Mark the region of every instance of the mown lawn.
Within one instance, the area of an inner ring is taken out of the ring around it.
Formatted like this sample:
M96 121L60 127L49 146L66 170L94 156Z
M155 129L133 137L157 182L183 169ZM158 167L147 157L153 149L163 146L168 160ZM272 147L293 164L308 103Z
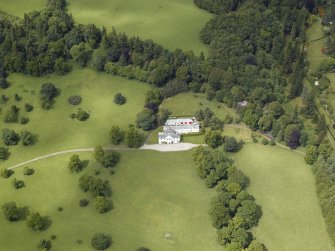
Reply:
M53 251L84 251L93 250L90 246L90 237L97 232L103 232L112 236L113 244L110 250L135 250L142 245L153 250L167 251L204 250L213 251L222 250L216 242L216 231L211 225L208 213L209 202L213 191L208 190L201 180L197 177L192 158L192 151L179 153L161 153L150 151L134 151L121 154L121 161L116 168L116 172L112 177L108 170L98 167L97 163L91 160L91 153L80 154L81 159L91 161L82 173L93 174L93 170L97 169L101 170L100 177L109 179L112 189L112 198L115 208L107 214L99 215L95 210L91 202L87 208L79 208L79 200L85 198L91 200L91 196L80 191L78 187L78 179L81 174L70 174L66 167L68 161L71 155L63 155L29 165L35 169L35 175L26 177L22 175L22 168L16 169L14 175L7 180L1 179L0 186L1 191L0 204L14 200L19 206L27 205L31 211L37 211L50 217L52 224L45 232L33 232L26 227L26 222L10 223L0 214L0 245L2 250L20 251L35 250L39 240L43 238L50 238L50 235L56 235L57 239L53 242ZM26 187L19 190L14 190L9 182L15 177L25 179ZM58 212L57 207L63 207L63 212ZM165 239L167 233L171 236ZM79 239L82 243L78 244Z
M193 50L197 55L202 51L207 52L207 46L202 43L199 37L199 33L204 26L211 18L211 14L198 8L193 2L193 0L140 0L115 0L111 1L107 0L98 0L94 1L84 0L79 1L73 0L67 0L68 4L68 10L73 16L76 22L86 24L93 23L102 29L103 26L110 30L113 26L120 32L124 32L129 36L138 36L144 39L151 39L172 50L179 48L186 50ZM32 0L26 1L13 0L9 1L4 1L0 2L0 9L14 15L22 17L25 12L42 9L45 5L46 0Z
M128 125L135 122L136 114L143 109L145 98L145 93L151 88L149 85L136 81L132 81L102 73L98 73L92 69L87 68L85 69L76 69L67 75L61 76L49 75L45 77L36 78L17 74L11 74L8 79L11 84L9 88L1 91L1 94L8 96L10 98L6 105L0 105L2 112L0 116L0 128L9 128L19 132L24 129L38 135L37 142L34 146L26 147L21 145L10 147L11 157L4 163L7 166L37 157L44 154L62 150L88 147L92 147L98 144L105 145L109 145L109 139L108 134L112 125L118 125L124 130L128 130ZM50 110L43 110L40 106L39 95L39 91L42 84L48 82L54 83L60 90L60 95L56 98L54 108ZM13 104L20 108L20 114L28 117L30 121L27 125L15 124L7 124L3 122L4 113ZM83 122L70 118L70 114L76 112L80 108L90 113L90 117L87 121ZM127 97L127 101L125 105L120 106L113 103L114 96L118 91ZM68 104L67 100L72 95L80 95L82 98L82 103L75 107ZM24 109L24 103L32 103L35 109L28 114ZM14 96L15 93L22 97L22 101L15 101Z
M242 151L236 155L237 166L250 178L250 183L249 192L255 196L256 200L262 207L263 215L258 226L253 231L256 237L266 245L269 250L276 251L284 251L299 250L310 251L321 250L325 251L334 249L328 236L315 191L314 178L309 166L304 163L303 156L288 150L278 147L264 146L260 144L249 143L244 146Z

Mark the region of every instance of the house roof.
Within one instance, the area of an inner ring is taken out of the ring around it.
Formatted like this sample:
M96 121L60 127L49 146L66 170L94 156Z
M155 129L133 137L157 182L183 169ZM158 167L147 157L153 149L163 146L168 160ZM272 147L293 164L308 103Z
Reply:
M194 124L198 124L198 121L194 118L176 118L174 119L168 119L165 124L166 125L183 125Z
M181 130L186 129L186 130L195 129L199 129L199 124L186 124L184 125L165 125L163 128L164 131L168 130L169 131L173 130L173 131L177 130Z
M168 131L170 130L164 132L160 132L158 135L158 137L161 141L162 140L166 139L168 137L172 137L174 139L180 139L180 135L177 133L173 131Z

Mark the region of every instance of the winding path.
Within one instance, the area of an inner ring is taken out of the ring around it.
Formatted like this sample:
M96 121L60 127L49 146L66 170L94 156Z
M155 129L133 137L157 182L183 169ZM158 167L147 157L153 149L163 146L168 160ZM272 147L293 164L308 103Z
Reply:
M161 152L167 152L186 151L194 148L200 145L196 144L186 143L179 143L181 144L177 144L165 145L155 144L151 145L145 144L139 149L130 148L124 147L109 147L103 149L105 150L126 151L148 150L153 150ZM93 152L95 148L77 148L79 149L75 149L60 151L48 154L41 156L35 158L18 164L8 168L6 168L11 170L37 161L49 158L60 155L71 153L89 152Z

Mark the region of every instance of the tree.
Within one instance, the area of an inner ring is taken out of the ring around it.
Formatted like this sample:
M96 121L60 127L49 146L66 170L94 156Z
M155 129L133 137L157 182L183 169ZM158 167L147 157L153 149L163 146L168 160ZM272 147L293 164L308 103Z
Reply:
M80 121L85 121L89 119L90 115L90 114L85 111L84 111L80 109L79 109L76 114L75 117Z
M33 230L36 231L41 231L45 227L45 223L41 215L37 212L32 212L30 216L27 221L27 226Z
M112 208L112 202L108 199L102 196L97 196L94 201L94 206L97 211L101 214L110 211Z
M9 146L12 145L17 145L20 139L18 134L14 131L9 129L3 129L2 132L2 136L3 142L4 144Z
M105 152L102 163L101 163L103 167L108 168L113 167L119 162L120 158L120 154L114 151L108 151L106 152Z
M34 172L34 169L30 168L26 166L25 168L24 166L23 173L24 175L28 176L34 174L35 170Z
M73 106L79 105L80 104L82 100L81 96L75 95L74 96L70 96L68 100L68 103Z
M12 185L15 189L19 189L25 186L25 184L23 180L19 180L15 178L12 180Z
M139 148L142 144L143 140L143 136L142 135L139 131L134 128L134 126L130 126L130 127L127 133L126 134L126 139L128 147L135 148Z
M35 141L34 139L34 135L31 132L27 131L23 131L20 133L20 137L22 141L22 143L24 146L33 145Z
M114 103L120 105L122 105L126 103L126 97L121 94L122 93L117 93L114 97Z
M42 101L46 100L48 101L53 99L58 95L58 91L55 85L51 83L45 83L41 86L40 93L40 97Z
M79 155L72 155L71 159L70 157L70 162L68 163L68 167L72 173L74 172L79 173L84 167L84 165L82 161L80 160Z
M296 149L299 145L300 133L299 127L298 126L294 124L291 124L287 126L284 133L284 140L288 146L292 149Z
M264 244L261 243L256 240L253 240L245 250L246 251L267 251L267 249Z
M223 144L223 139L220 132L219 131L215 131L209 130L205 135L205 140L206 144L207 144L212 148L216 148Z
M8 81L4 78L0 78L0 87L1 89L5 89L9 87L9 85Z
M111 242L111 238L106 235L102 233L97 233L92 236L91 243L92 247L97 250L104 250L108 248L110 246Z
M148 131L153 129L156 128L157 124L157 117L155 113L151 110L147 109L137 114L136 120L136 124L138 128L142 128L143 130Z
M4 118L4 122L7 123L18 123L19 113L19 108L14 105L12 105L9 110L5 113Z
M109 134L111 141L112 144L115 145L119 145L123 138L122 132L121 131L119 127L117 126L112 126L111 130L110 130Z
M75 45L71 48L70 53L72 57L81 67L85 67L88 63L91 58L93 51L90 45L86 43L82 42L78 45Z
M102 147L103 146L97 145L99 146L94 147L94 157L97 162L101 163L103 162L105 153Z
M155 111L156 110L157 110L162 101L163 98L161 94L159 89L150 89L146 94L145 107L149 108Z
M3 161L8 159L10 153L9 152L7 148L1 147L0 148L0 160L4 160Z
M20 220L21 216L20 208L18 208L15 202L7 202L9 203L5 203L2 207L2 210L3 214L8 221L16 221Z
M43 239L41 240L40 240L37 247L39 248L37 249L43 251L50 250L52 246L52 245L50 240L47 240Z
M0 176L4 178L8 178L14 173L13 171L3 167L3 168L0 169Z
M315 163L319 155L319 150L316 146L312 145L311 145L306 148L306 153L304 158L307 164L312 165Z
M227 152L237 152L238 150L238 145L237 140L233 137L226 137L225 139L224 146L224 150Z

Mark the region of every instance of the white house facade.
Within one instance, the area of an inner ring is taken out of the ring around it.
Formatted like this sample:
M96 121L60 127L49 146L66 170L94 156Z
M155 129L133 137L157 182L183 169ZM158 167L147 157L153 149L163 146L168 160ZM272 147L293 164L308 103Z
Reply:
M160 132L158 135L159 144L176 144L180 143L180 135L178 133L171 131L163 131L165 132Z

